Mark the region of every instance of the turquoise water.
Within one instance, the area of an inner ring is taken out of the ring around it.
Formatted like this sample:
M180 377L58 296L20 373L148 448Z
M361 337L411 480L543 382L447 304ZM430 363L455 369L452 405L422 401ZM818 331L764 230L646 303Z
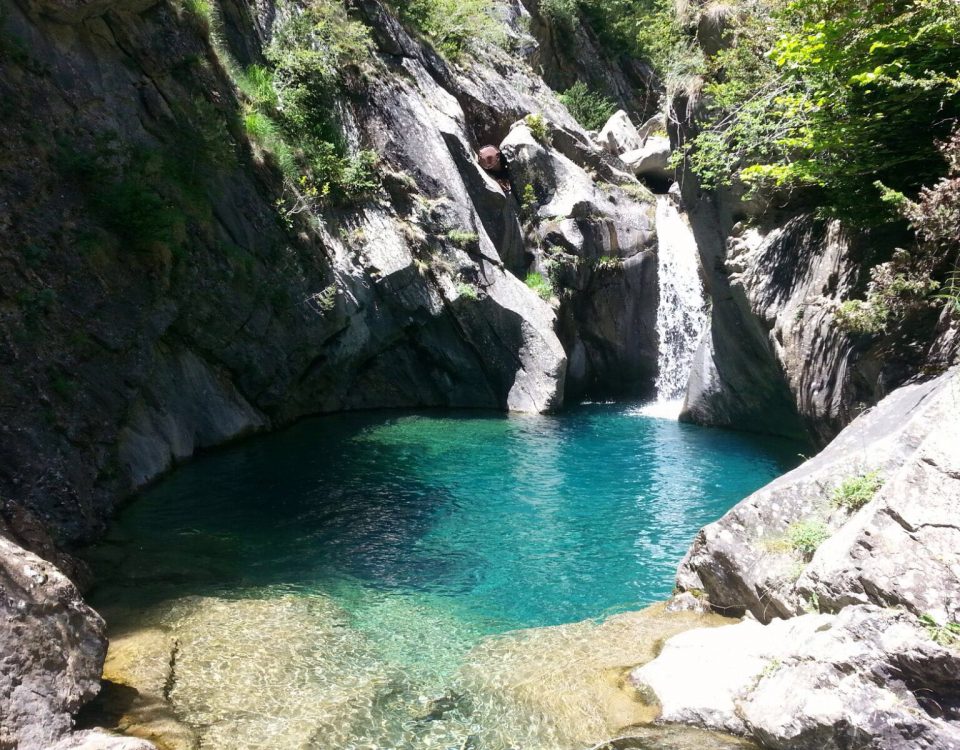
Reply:
M336 607L338 634L345 630L363 640L364 657L402 671L410 694L442 693L467 651L483 637L516 629L567 623L631 609L669 596L676 567L699 527L717 518L740 499L798 463L800 448L794 443L654 419L625 406L589 405L556 416L366 413L311 419L280 433L206 455L180 468L122 511L108 540L91 554L102 585L93 599L135 617L137 612L160 611L194 595L222 599L318 598Z

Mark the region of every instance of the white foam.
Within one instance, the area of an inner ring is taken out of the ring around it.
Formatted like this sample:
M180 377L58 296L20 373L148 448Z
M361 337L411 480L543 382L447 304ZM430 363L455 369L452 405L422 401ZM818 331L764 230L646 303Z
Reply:
M674 421L678 420L684 404L683 398L665 401L656 401L647 403L630 410L628 413L634 416L640 416Z

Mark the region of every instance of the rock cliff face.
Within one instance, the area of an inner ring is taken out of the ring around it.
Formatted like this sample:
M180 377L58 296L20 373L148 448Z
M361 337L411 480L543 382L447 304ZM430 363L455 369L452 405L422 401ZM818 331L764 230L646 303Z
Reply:
M230 0L214 5L213 27L188 4L142 0L13 0L0 13L0 496L23 527L42 531L15 537L81 579L83 570L58 550L100 531L115 502L197 451L313 413L377 407L478 407L540 412L561 407L566 396L648 391L655 371L656 264L651 211L634 176L623 173L570 116L536 69L547 57L546 76L559 85L579 64L610 84L627 106L643 109L643 70L611 67L588 34L571 69L550 41L551 29L516 0L498 4L511 51L490 45L478 61L452 65L400 23L387 5L371 0L351 4L352 17L367 27L374 47L364 69L346 71L340 116L349 148L376 151L381 188L356 208L306 205L245 134L231 66L258 63L278 24L298 7ZM0 672L1 746L48 747L70 727L70 714L96 691L103 655L102 623L58 571L15 544L13 529L2 541L4 623ZM508 136L518 172L512 193L478 168L475 150ZM518 121L531 113L544 118L551 142L538 144ZM539 295L522 280L537 269L555 282L552 295ZM64 747L94 747L114 740L93 734L64 740ZM527 183L535 190L535 205L519 205ZM51 717L31 729L30 716Z
M29 509L64 539L87 537L101 525L115 498L141 486L195 451L311 413L368 407L449 406L545 411L563 404L568 357L573 359L571 393L617 390L619 358L627 362L628 390L641 393L653 376L656 346L648 328L656 306L650 211L616 186L637 181L613 168L523 58L491 45L480 63L452 66L412 35L379 2L360 2L355 11L376 42L367 70L353 75L341 117L350 143L379 153L383 189L358 209L324 209L318 215L291 204L273 169L256 158L240 126L238 95L197 19L169 3L23 0L4 13L1 216L4 309L0 318L0 365L3 369L0 493ZM562 241L565 257L589 269L604 254L619 260L599 273L575 273L562 296L561 314L520 280L546 256L523 236L517 200L477 167L474 149L507 136L513 123L530 113L542 114L555 138L538 152L536 186L542 221L537 248ZM215 37L239 65L256 62L279 20L273 4L227 3ZM519 28L528 11L518 3L506 3L512 43L534 61L540 46ZM600 191L587 169L606 184Z
M745 202L734 189L702 192L694 175L684 172L680 179L684 202L700 251L705 284L712 303L710 330L701 342L691 376L682 420L810 439L821 448L862 411L878 402L928 364L937 370L949 365L956 356L955 334L946 324L920 332L908 328L877 337L855 336L843 331L834 318L838 305L866 287L869 266L889 256L897 245L909 240L894 229L867 233L848 230L836 221L819 220L801 208L776 208L757 199ZM674 131L674 140L688 137L689 123Z

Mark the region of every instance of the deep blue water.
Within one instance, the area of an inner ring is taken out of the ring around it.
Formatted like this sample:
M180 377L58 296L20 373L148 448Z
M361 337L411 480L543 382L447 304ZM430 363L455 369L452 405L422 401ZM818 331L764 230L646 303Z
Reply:
M280 585L285 591L328 594L356 608L365 597L420 596L442 605L478 633L556 624L638 607L669 595L676 566L699 528L721 516L732 504L798 463L801 446L790 442L654 419L626 406L587 405L556 416L507 416L473 413L366 413L311 419L282 432L209 454L181 467L128 506L94 559L107 589L125 588L144 604L188 593L234 594L250 589Z

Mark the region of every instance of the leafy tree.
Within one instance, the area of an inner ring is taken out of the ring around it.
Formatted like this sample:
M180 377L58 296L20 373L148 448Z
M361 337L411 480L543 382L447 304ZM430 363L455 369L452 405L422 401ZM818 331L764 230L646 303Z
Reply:
M956 52L960 30L960 7L952 0L801 0L780 5L766 19L754 17L751 28L736 35L737 43L713 61L712 79L703 92L709 108L703 131L695 140L690 162L708 186L726 183L736 176L755 186L814 189L824 212L869 225L891 216L875 181L901 192L913 192L943 172L935 146L935 138L947 136L960 112L960 60Z

